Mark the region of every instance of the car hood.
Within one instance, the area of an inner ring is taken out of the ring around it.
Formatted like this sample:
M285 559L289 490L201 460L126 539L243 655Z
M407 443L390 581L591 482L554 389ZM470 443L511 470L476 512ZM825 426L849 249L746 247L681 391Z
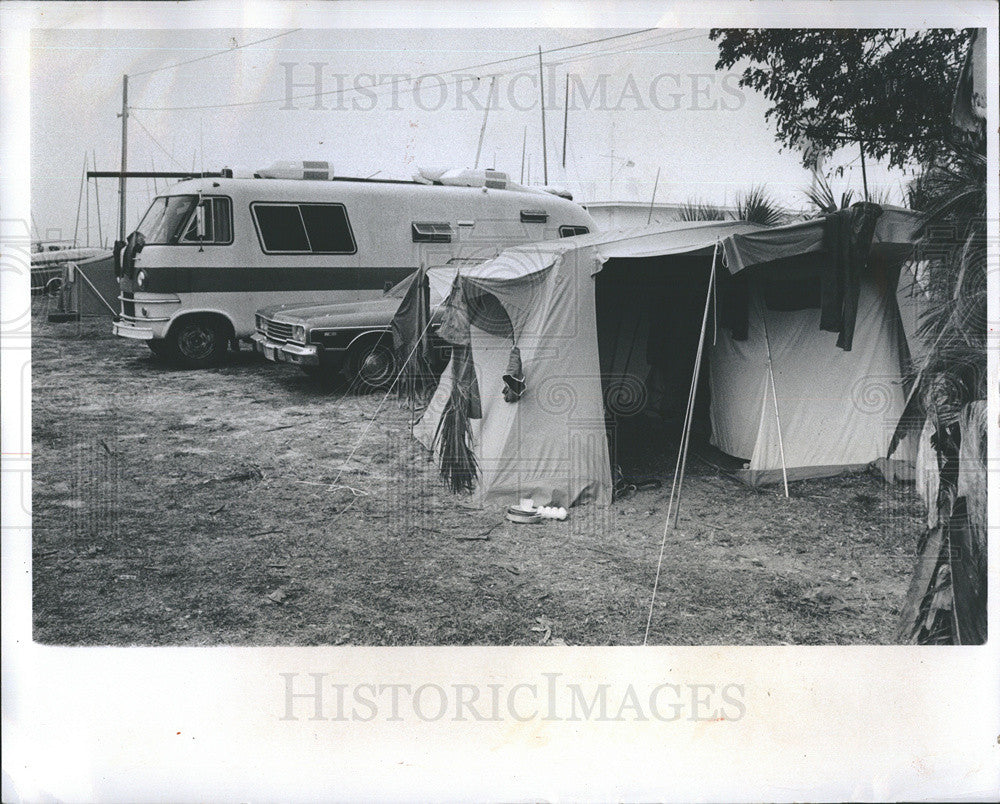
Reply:
M285 323L305 326L311 329L359 326L388 326L403 300L397 297L384 297L378 299L356 302L347 302L309 306L278 306L261 309L258 313L269 319Z

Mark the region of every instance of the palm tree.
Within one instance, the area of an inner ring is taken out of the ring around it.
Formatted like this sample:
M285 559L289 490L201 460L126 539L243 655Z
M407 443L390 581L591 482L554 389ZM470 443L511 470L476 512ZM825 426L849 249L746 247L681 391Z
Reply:
M941 472L938 499L929 503L937 509L940 527L925 534L921 544L921 563L935 561L933 574L918 573L904 609L900 635L905 641L973 643L985 641L986 609L986 557L985 496L959 497L958 476L960 470L968 477L980 476L985 490L985 455L969 456L967 448L960 463L961 439L986 445L985 418L970 418L972 410L982 413L986 392L986 155L974 146L956 144L910 186L909 199L925 217L916 257L926 298L917 333L928 348L908 379L912 384L908 402L890 449L906 434L918 432L929 422Z
M689 200L681 206L679 220L684 221L709 221L726 220L728 216L725 209L720 206L702 202Z
M828 180L817 171L813 171L813 186L803 192L820 214L831 214L850 207L853 200L853 191L848 189L841 194L839 205Z
M775 203L766 189L763 185L755 185L747 191L738 194L736 200L736 216L738 220L770 226L780 224L785 216L779 206Z

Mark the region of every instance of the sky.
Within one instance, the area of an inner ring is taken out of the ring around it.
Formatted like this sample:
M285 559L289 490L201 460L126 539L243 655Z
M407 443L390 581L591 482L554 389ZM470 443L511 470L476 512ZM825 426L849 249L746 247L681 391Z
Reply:
M782 151L766 118L767 100L737 85L739 71L716 71L717 48L704 29L681 28L648 30L538 29L435 30L35 30L31 50L31 134L32 210L39 238L85 238L88 199L91 243L113 239L117 218L117 181L108 178L80 193L85 154L101 170L117 170L120 165L122 74L129 74L128 168L136 170L259 169L279 160L327 160L338 175L409 179L419 167L473 167L480 149L479 167L493 167L532 184L543 183L544 169L538 50L542 48L548 183L568 188L578 201L649 201L656 189L656 201L730 203L740 191L762 183L784 207L803 209L810 178L796 151ZM835 190L862 187L857 149L846 148L827 161L825 172L844 166L843 176L831 178ZM133 228L162 182L134 178L128 185L127 227ZM868 160L869 187L887 187L899 197L905 176ZM566 165L562 166L565 119Z

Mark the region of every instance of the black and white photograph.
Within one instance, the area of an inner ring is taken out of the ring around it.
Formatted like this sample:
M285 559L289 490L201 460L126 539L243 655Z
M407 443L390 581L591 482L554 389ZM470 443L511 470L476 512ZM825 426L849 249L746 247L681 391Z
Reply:
M921 16L926 4L833 4L857 10L836 22L806 3L730 4L677 16L650 3L603 14L600 3L546 15L498 5L493 15L380 4L275 4L226 15L216 3L57 4L51 21L37 4L9 3L4 62L24 64L3 90L24 114L4 129L3 180L27 201L4 212L4 557L24 561L11 590L25 591L20 632L37 657L182 657L240 648L268 667L267 716L285 740L314 721L513 722L686 722L686 728L741 729L768 705L739 672L740 654L767 668L768 656L893 657L900 668L959 655L997 671L989 626L991 458L997 435L996 6L979 2ZM559 797L736 800L921 798L917 782L839 786L758 786L723 794L714 779L668 786L530 787L368 787L270 788L236 794L213 786L104 782L63 794L36 778L19 788L4 761L4 800L243 800L418 799ZM997 774L950 761L912 772L955 800L992 800ZM694 670L659 685L619 668L607 685L579 648ZM447 669L488 654L502 680L396 682L427 657ZM770 667L794 685L793 664ZM685 658L717 655L727 669ZM563 656L581 663L560 680ZM961 678L937 679L957 695Z

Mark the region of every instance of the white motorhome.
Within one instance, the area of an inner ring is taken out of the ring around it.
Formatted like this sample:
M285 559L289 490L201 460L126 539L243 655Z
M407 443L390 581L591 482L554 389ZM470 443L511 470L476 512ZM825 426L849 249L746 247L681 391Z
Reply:
M328 177L325 163L301 163L302 169L262 171L253 178L196 178L179 182L154 200L134 233L116 249L120 278L120 317L113 327L116 335L146 342L155 353L192 368L219 362L231 341L252 336L256 310L278 304L303 305L374 299L423 264L440 264L468 249L494 248L579 234L597 229L587 212L579 205L549 192L516 186L494 171L454 171L435 178L406 181Z

